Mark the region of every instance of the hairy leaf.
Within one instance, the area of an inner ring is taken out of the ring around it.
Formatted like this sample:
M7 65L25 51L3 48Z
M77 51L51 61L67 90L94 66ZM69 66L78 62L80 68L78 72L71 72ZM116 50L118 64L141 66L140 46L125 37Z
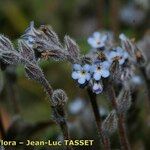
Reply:
M18 43L20 51L21 56L34 64L36 64L36 63L35 55L33 49L29 47L26 43L27 42L25 42L22 40L21 39Z
M124 113L130 108L131 104L131 95L130 90L127 90L123 88L120 93L117 99L118 109L118 110L120 113Z
M65 36L64 40L65 42L66 48L69 54L69 57L74 61L78 61L79 57L79 48L76 42L69 37L70 36Z
M53 44L51 45L55 45L56 47L56 45L61 48L62 48L62 46L56 33L56 31L55 33L51 26L48 26L42 25L39 29L44 32L44 34L47 36L48 40Z
M12 42L6 37L2 35L0 35L0 50L3 51L7 51L14 50L14 48Z
M42 71L39 67L34 65L29 65L31 66L25 66L25 71L28 78L36 81L40 83L41 83L43 78L44 78L44 75Z
M117 121L116 112L113 110L107 117L103 122L102 125L102 133L106 135L106 136L110 136L113 132L114 133L117 128Z

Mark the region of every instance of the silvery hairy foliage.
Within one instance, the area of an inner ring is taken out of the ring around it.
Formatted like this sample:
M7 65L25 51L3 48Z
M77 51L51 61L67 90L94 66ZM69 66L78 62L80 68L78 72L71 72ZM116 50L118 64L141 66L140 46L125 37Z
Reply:
M42 78L44 78L43 72L42 71L38 65L35 58L34 51L24 42L20 40L18 43L19 49L19 51L15 50L15 49L12 44L10 40L7 38L1 35L1 40L0 42L1 46L0 53L1 57L1 61L9 65L17 65L21 64L24 65L25 71L27 76L31 79L35 80L39 82L42 82Z
M127 89L123 88L120 92L118 97L117 97L118 111L120 113L126 113L129 108L130 108L131 104L131 94L130 89Z
M0 37L0 61L7 64L8 65L23 65L25 70L26 76L30 79L35 81L41 84L48 95L49 100L50 98L50 103L52 108L54 119L60 126L61 129L64 135L64 138L69 138L68 130L65 115L66 113L64 108L66 103L67 97L66 93L62 90L58 89L53 91L53 89L47 80L41 68L39 67L37 59L35 53L32 46L24 40L19 39L18 42L18 50L15 49L9 39L2 35ZM29 30L26 30L27 33L29 33ZM55 36L52 32L51 34L54 36ZM31 32L34 33L34 30Z
M25 32L23 36L21 38L29 45L34 49L35 53L37 58L42 58L47 59L49 58L58 61L67 60L73 62L77 61L77 57L79 57L79 49L77 45L74 40L72 40L69 36L65 36L64 40L65 46L62 45L57 35L54 31L51 26L47 26L43 25L41 26L37 29L34 28L34 25L32 21L30 25L28 28Z
M7 63L7 65L17 65L22 64L24 66L26 74L28 78L36 81L43 85L46 91L50 98L51 98L52 93L52 89L49 89L49 87L51 88L48 84L48 82L45 77L41 69L38 65L38 63L35 57L35 55L33 49L27 45L27 43L22 40L19 40L18 43L19 50L17 52L13 46L10 40L2 35L1 34L0 39L1 39L0 44L1 45L0 50L1 61L5 63ZM66 97L65 94L64 96ZM51 102L53 103L52 100Z
M110 136L111 135L116 131L117 127L117 118L116 113L114 110L110 112L110 113L103 122L102 125L101 129L102 127L102 133L106 135L106 136Z
M140 50L135 42L135 39L130 39L125 36L126 35L120 34L120 36L119 36L121 41L122 47L129 53L131 57L130 57L134 63L141 66L141 65L145 65L146 59L146 58L143 53L142 50Z
M134 68L135 64L144 65L145 59L142 53L138 48L134 41L127 38L124 34L120 34L119 39L120 37L121 43L118 47L116 44L112 44L114 40L112 34L94 32L93 35L88 38L88 43L92 46L92 51L85 55L81 55L79 47L75 41L68 36L64 36L64 43L62 44L54 30L49 26L43 25L36 29L33 22L32 22L22 37L23 40L34 49L35 55L38 54L38 58L53 59L59 61L65 60L70 62L72 65L72 77L77 83L82 88L86 87L90 87L94 93L98 94L102 92L104 87L103 83L103 79L110 79L114 81L118 84L123 84L131 78L134 74Z

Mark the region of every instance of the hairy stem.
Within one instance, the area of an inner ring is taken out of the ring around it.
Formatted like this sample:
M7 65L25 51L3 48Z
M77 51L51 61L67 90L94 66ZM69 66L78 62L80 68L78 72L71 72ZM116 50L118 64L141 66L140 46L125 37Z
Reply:
M107 89L108 96L111 101L113 108L116 110L118 119L118 123L119 137L121 145L121 149L124 150L130 150L130 147L129 142L127 136L125 125L125 114L123 113L119 113L118 110L116 99L116 97L115 92L113 87L109 82L109 87L107 88L108 90Z
M70 138L69 131L66 119L65 118L65 110L62 108L59 109L55 108L52 107L53 112L56 119L55 119L57 123L58 123L63 134L64 141L65 140L69 140ZM53 93L53 89L49 83L46 79L43 79L43 80L42 84L44 88L49 96L50 100L51 98ZM66 146L66 150L71 150L74 149L70 146ZM61 119L58 117L62 117ZM62 121L59 121L60 120Z
M110 146L110 139L109 138L102 134L101 124L102 122L98 107L98 105L96 99L96 94L93 93L90 88L87 89L88 93L92 107L94 114L97 127L100 138L101 136L103 146L105 150L110 150L111 149Z
M62 131L64 139L65 140L70 140L69 130L68 127L66 120L64 120L61 124L60 122L60 127ZM72 150L74 149L70 146L66 146L66 150Z

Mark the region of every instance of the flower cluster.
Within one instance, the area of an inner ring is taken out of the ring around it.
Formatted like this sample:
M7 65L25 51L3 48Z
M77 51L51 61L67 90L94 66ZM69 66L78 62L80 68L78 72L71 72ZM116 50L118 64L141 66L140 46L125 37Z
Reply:
M98 94L102 92L105 87L103 82L106 77L109 80L114 81L117 85L118 83L124 85L126 81L127 81L135 74L133 69L135 64L142 64L144 61L143 55L141 53L133 42L133 41L127 38L124 34L120 34L119 37L121 44L115 45L116 42L114 42L113 33L109 32L108 33L100 32L94 32L87 40L88 44L91 46L92 50L87 54L83 56L80 53L79 47L75 41L68 36L64 36L64 44L61 43L57 35L50 26L40 26L37 30L34 26L33 21L25 32L22 38L29 46L33 48L36 56L36 59L39 60L39 58L52 59L57 61L61 61L66 60L72 64L72 77L78 84L82 88L86 87L90 87L94 93Z
M120 80L125 80L124 75L125 70L123 70L127 64L129 57L129 56L128 52L121 47L114 47L110 49L106 49L107 38L108 39L109 38L107 34L102 34L98 32L94 32L93 35L88 38L88 42L92 47L92 48L96 50L96 58L94 53L89 56L91 58L92 62L90 63L79 63L73 64L72 78L77 81L77 82L81 87L90 86L92 89L94 93L98 94L102 92L103 90L103 79L106 78L111 78L112 74L112 71L111 71L113 63L118 63L119 68L117 68L117 71L121 70L120 74L118 74L118 78L120 78Z
M99 61L96 61L92 64L91 65L89 64L79 65L81 64L74 64L73 67L72 78L77 81L80 85L84 86L88 84L90 82L93 86L92 88L94 93L98 94L102 92L102 86L100 82L101 78L106 78L110 75L109 68L110 65L109 64L107 61L102 62L98 60Z

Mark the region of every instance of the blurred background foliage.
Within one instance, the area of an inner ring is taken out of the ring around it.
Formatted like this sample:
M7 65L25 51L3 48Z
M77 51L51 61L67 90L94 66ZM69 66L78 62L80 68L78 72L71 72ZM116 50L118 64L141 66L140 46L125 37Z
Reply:
M9 37L15 44L17 38L19 38L32 20L34 21L37 27L42 24L50 24L58 34L62 41L65 34L69 35L75 39L81 48L82 53L86 53L90 48L86 41L87 37L95 30L105 30L114 32L117 37L119 33L125 32L129 37L134 37L138 40L141 40L147 32L149 37L149 27L150 23L149 16L149 0L0 0L0 32ZM6 130L12 123L13 116L19 112L23 119L27 122L32 124L42 120L48 120L51 118L50 109L50 105L43 89L36 83L25 78L24 71L21 66L17 68L7 68L4 72L0 72L0 104L2 119L5 125ZM86 92L83 90L78 88L71 78L71 70L69 64L58 62L46 61L48 62L41 62L41 65L48 79L54 88L62 88L67 92L69 99L69 103L66 109L71 112L70 103L76 99L83 99L80 101L84 101L83 105L90 109L89 111L85 109L85 112L80 110L78 114L74 115L70 113L68 115L70 128L78 129L77 133L72 133L73 138L94 138L96 141L95 133L96 135L95 127L93 122L93 118L90 107L89 108ZM135 121L135 123L132 127L128 126L130 133L130 138L132 142L132 148L136 150L141 149L149 149L150 147L149 143L150 129L150 117L148 113L145 90L143 86L140 89L140 93L138 97L138 102L133 110L128 114L134 117L129 119L129 125ZM45 139L52 138L54 139L59 136L59 129L55 126L52 125L52 127L37 135L36 138ZM99 95L99 102L109 110L109 103L103 95ZM84 123L82 116L83 118L84 116L89 124ZM80 103L76 107L83 108ZM115 148L117 144L115 139L114 144ZM18 101L19 107L17 106L16 101ZM92 128L90 132L90 124ZM144 124L148 124L148 127ZM15 121L16 117L13 121Z

